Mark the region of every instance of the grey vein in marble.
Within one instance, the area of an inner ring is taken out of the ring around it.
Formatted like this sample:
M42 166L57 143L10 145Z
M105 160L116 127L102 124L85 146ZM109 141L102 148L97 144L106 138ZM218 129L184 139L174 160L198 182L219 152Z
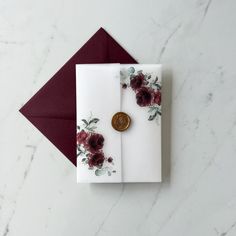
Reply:
M122 187L120 193L118 197L114 202L103 219L94 235L94 236L98 236L100 232L104 226L104 225L109 217L113 210L117 205L122 197L125 189L125 184L122 184Z
M163 56L166 50L167 46L170 41L178 31L181 27L182 26L181 22L169 35L165 41L160 51L160 53L158 57L158 61L156 62L160 63Z
M202 20L203 22L208 12L210 6L212 2L212 0L208 0L208 1L204 10L203 17L202 16Z

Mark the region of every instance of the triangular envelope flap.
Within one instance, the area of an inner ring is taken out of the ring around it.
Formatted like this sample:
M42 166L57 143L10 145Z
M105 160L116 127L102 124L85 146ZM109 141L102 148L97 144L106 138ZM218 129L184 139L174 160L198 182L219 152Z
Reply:
M61 132L61 130L69 129L74 131L74 124L75 123L70 120L64 119L60 119L40 117L34 117L32 116L28 118L27 115L26 117L33 125L37 127L37 129L47 137L64 155L68 157L69 160L75 165L76 165L76 160L75 162L73 158L69 158L73 153L70 152L70 149L67 148L67 146L71 146L71 139L69 135L66 139L65 137L65 133Z
M92 63L112 63L116 62L125 63L137 63L104 29L100 28L76 54L37 92L19 111L35 126L76 166L76 95L75 72L75 64Z

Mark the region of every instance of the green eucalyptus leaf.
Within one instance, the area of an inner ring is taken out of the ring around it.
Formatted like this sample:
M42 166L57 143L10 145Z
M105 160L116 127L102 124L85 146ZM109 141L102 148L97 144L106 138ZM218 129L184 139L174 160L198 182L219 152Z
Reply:
M157 110L154 114L149 116L148 120L151 121L155 119L157 115Z
M154 106L151 107L149 107L149 112L148 110L149 113L152 112L158 108Z
M135 68L134 67L130 67L128 70L129 73L132 74L135 72Z
M161 90L161 85L157 84L155 84L156 87L160 90Z
M94 123L96 123L100 120L97 118L95 118L91 120L90 119L89 124Z
M158 108L157 106L156 109L155 113L149 116L148 120L151 121L155 119L158 114L161 116L161 112Z
M162 114L160 110L157 110L157 112L161 117Z
M98 176L104 175L106 172L106 170L104 169L96 169L95 171L95 175Z
M150 121L155 120L153 119L157 116L155 115L150 115L148 119Z
M82 158L82 162L86 161L86 158Z
M110 175L111 177L111 172L110 171L107 172L109 177Z
M91 132L94 132L94 128L87 127L87 130Z
M88 124L88 122L84 119L81 120L85 123L86 127Z
M81 151L77 153L77 157L81 155L83 153Z

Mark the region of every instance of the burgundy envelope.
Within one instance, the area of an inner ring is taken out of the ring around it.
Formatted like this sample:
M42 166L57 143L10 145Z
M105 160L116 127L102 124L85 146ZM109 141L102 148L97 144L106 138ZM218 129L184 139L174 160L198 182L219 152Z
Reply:
M76 164L76 89L75 68L75 64L96 63L120 63L122 64L137 63L135 59L130 56L103 28L100 28L79 50L37 93L20 109L20 112L58 148L75 166Z

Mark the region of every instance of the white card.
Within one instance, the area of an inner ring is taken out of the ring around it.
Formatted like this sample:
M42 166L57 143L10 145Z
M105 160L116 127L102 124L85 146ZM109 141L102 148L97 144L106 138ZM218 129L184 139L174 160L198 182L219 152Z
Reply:
M135 64L131 65L109 64L81 64L76 66L77 120L77 182L101 183L112 182L161 182L161 65L149 65ZM119 132L114 129L111 124L112 118L114 114L121 111L131 116L131 124L129 128L123 132Z

